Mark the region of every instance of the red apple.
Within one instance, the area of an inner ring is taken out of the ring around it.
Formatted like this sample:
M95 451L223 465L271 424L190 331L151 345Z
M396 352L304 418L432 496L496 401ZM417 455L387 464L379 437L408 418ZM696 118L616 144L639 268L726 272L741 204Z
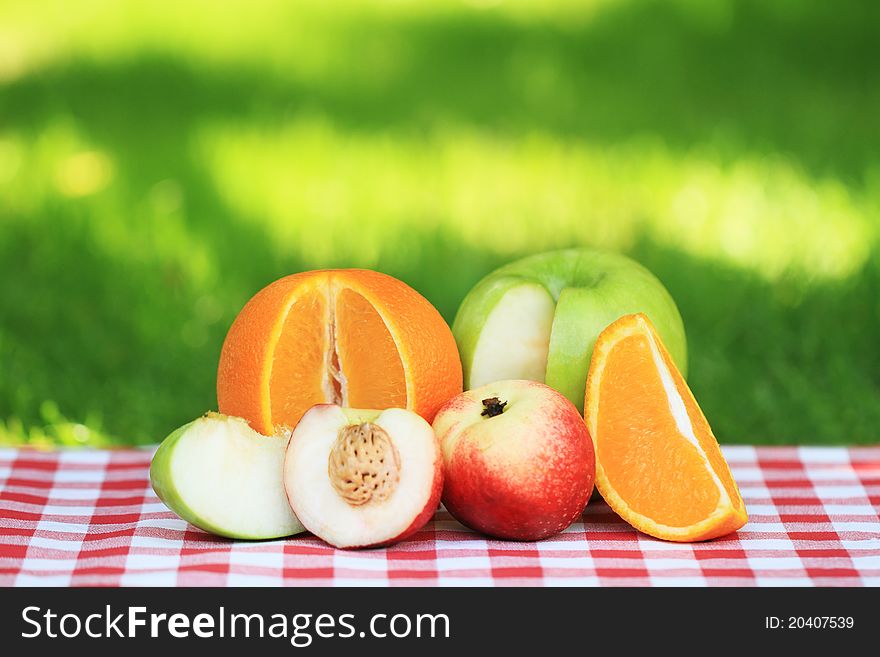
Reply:
M306 529L333 546L341 548L373 547L391 544L406 538L422 528L431 518L438 507L443 481L442 459L437 441L430 424L414 412L397 408L382 410L360 410L320 403L305 413L292 433L284 462L283 481L290 505Z
M489 384L460 394L442 406L433 423L443 453L445 478L442 500L448 511L464 525L498 538L521 540L538 540L556 534L570 525L582 512L592 494L595 472L594 449L584 421L575 406L564 396L544 384L526 380L506 380Z

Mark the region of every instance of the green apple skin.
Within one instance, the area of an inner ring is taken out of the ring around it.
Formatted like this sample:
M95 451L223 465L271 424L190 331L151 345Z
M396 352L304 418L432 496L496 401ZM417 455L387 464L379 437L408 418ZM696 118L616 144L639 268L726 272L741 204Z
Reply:
M199 422L212 419L224 419L228 417L215 413L209 413L176 429L163 440L153 457L150 468L150 478L153 489L161 501L181 518L196 527L213 534L234 539L251 540L264 540L284 537L305 531L303 527L291 512L291 520L283 530L268 535L237 532L208 521L188 504L178 487L173 476L172 464L176 450L190 429ZM286 447L287 438L279 436L267 437L253 432L256 440L265 440L282 441ZM279 468L279 480L282 473Z
M216 528L210 528L199 525L203 523L193 523L191 518L197 520L197 516L182 499L171 476L171 469L170 465L175 446L179 440L194 424L195 420L176 429L163 440L154 455L150 467L150 479L153 490L162 502L183 519L205 530L214 533Z
M163 440L153 457L150 468L150 480L154 491L162 502L181 518L194 526L216 535L225 536L230 538L249 539L253 537L230 534L223 529L205 521L185 502L178 491L171 473L171 463L176 445L180 439L198 420L195 420L178 428Z
M583 413L586 377L594 345L601 331L623 315L642 312L650 318L683 375L687 374L687 350L684 326L675 302L660 281L643 266L623 255L582 248L543 253L530 256L501 267L481 280L463 300L453 324L453 331L462 359L465 389L472 389L472 370L478 343L486 320L507 292L516 286L541 284L556 302L549 344L544 382L563 394Z

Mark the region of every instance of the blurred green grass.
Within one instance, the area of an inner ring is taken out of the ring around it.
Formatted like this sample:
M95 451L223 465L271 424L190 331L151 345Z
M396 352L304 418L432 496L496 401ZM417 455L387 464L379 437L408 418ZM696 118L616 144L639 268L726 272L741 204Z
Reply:
M481 276L509 259L544 249L587 244L630 253L654 271L677 299L688 329L692 387L723 443L874 443L880 426L880 155L880 72L873 56L880 15L871 2L559 0L551 2L301 2L261 1L158 3L81 0L74 15L60 2L0 4L0 443L109 445L157 441L176 426L214 406L214 378L221 341L237 311L256 290L283 274L315 267L366 266L397 275L427 296L450 322L463 295Z

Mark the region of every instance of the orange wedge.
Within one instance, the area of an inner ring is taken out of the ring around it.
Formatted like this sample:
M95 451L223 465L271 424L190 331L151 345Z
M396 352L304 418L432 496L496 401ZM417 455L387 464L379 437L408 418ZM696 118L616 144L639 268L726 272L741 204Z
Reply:
M684 542L706 540L734 532L748 521L742 498L709 424L650 321L643 313L621 317L601 333L595 346L588 375L585 403L585 419L595 446L597 463L596 486L614 511L635 528L649 535L666 540Z
M306 410L317 403L330 403L357 408L383 409L393 407L408 408L431 421L440 405L462 391L462 372L457 347L447 323L428 301L405 283L388 275L369 270L348 269L304 272L279 279L256 294L239 313L228 333L221 352L217 383L219 412L245 418L255 430L271 436L279 426L294 427Z

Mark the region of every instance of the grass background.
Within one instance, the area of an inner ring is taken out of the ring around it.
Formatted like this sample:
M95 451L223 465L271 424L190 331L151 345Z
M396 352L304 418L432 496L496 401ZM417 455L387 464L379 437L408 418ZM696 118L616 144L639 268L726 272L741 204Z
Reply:
M880 433L880 73L875 52L880 16L876 3L742 0L338 1L123 2L0 2L0 443L103 445L153 442L215 404L214 377L221 341L236 312L256 290L283 274L316 267L363 266L395 274L425 294L451 322L460 299L482 275L512 258L550 248L587 245L624 251L650 267L670 289L682 311L689 338L692 386L722 443L875 443Z

